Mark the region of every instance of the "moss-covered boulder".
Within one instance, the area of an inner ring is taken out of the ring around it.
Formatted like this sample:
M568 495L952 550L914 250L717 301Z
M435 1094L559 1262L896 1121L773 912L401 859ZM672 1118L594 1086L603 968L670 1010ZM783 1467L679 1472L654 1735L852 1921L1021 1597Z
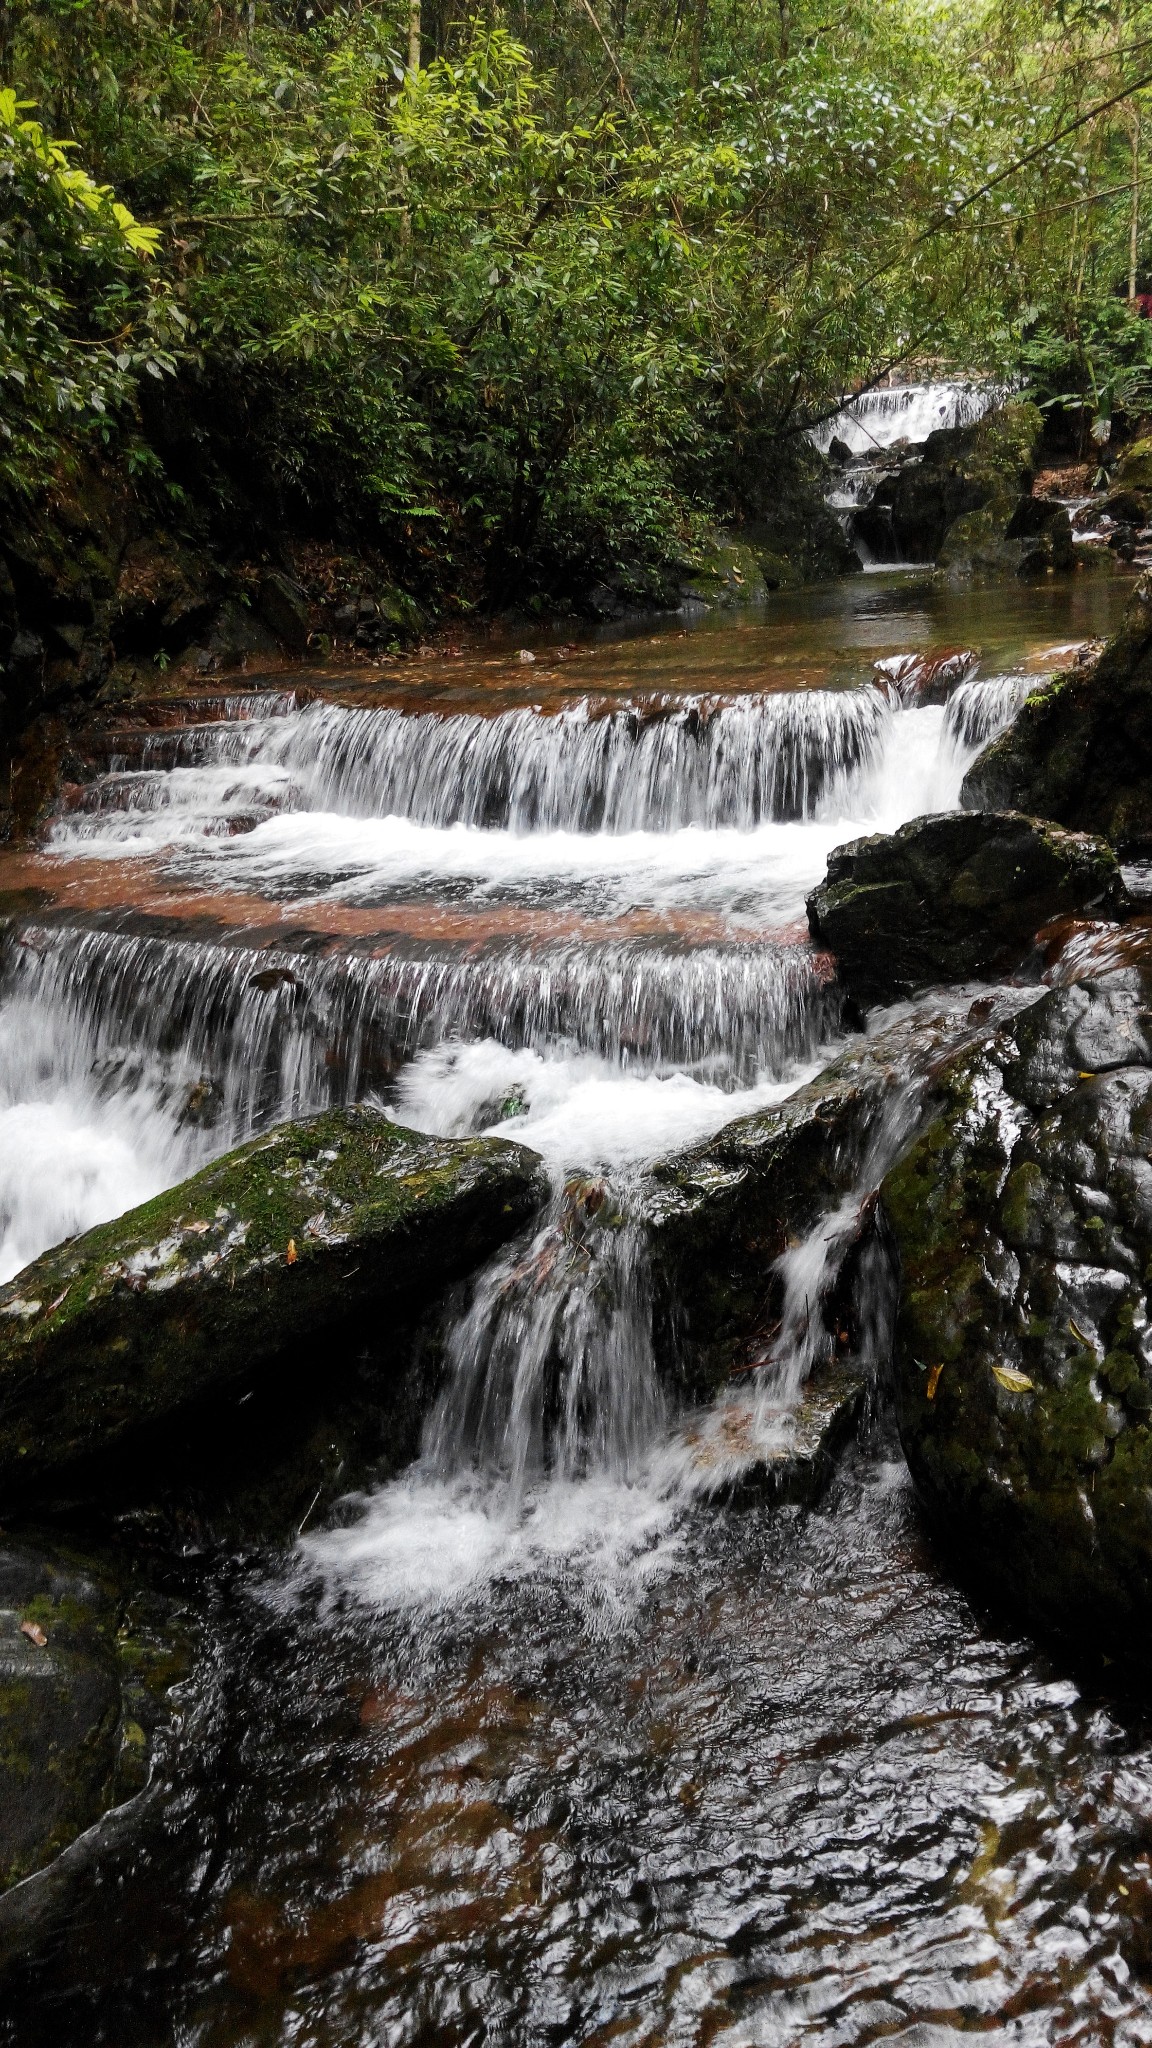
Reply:
M530 1214L544 1194L537 1157L500 1140L448 1141L419 1136L364 1106L331 1111L288 1125L225 1156L192 1179L119 1218L46 1253L0 1290L0 1485L22 1489L234 1384L237 1377L295 1354L312 1376L325 1374L342 1328L369 1318L378 1339L381 1318L433 1297L507 1238Z
M999 549L1022 495L1031 492L1033 451L1043 425L1036 407L1026 402L1015 402L992 410L973 426L938 430L928 437L917 460L905 460L881 478L869 504L854 515L854 530L880 559L963 562L970 568L973 549ZM981 566L1017 570L1026 551L1013 540L1004 561L998 554Z
M915 820L896 832L851 842L832 853L825 880L808 900L809 923L815 941L836 954L841 981L863 1006L896 1000L933 985L1003 974L1017 969L1033 949L1036 931L1051 918L1077 911L1119 916L1127 904L1115 856L1101 840L1020 814L954 812Z
M924 1111L930 1068L958 1046L980 1041L994 1029L994 1017L1025 998L1023 992L1004 990L975 1003L939 996L880 1032L853 1040L824 1073L782 1103L730 1122L706 1142L661 1160L650 1170L645 1215L665 1329L662 1356L675 1361L686 1392L708 1398L733 1374L752 1370L774 1358L784 1304L785 1279L779 1260L844 1207L830 1231L827 1260L816 1259L811 1300L810 1357L841 1361L869 1343L857 1325L854 1305L857 1264L871 1242L870 1192Z
M1075 829L1102 834L1122 853L1152 853L1152 579L1144 577L1136 587L1121 631L1105 648L1096 661L1064 671L1028 698L1011 726L987 748L968 773L960 798L969 809L1014 808L1049 817Z
M899 1423L912 1474L931 1512L967 1565L1037 1624L1149 1660L1152 1595L1152 1012L1147 981L1131 972L1047 994L983 1047L958 1057L939 1078L940 1108L881 1190L903 1271L895 1356Z
M1142 438L1133 442L1125 449L1118 462L1112 479L1114 487L1143 492L1152 492L1152 439Z
M129 1591L110 1566L56 1546L0 1538L0 1893L40 1869L110 1808L140 1791L148 1778L155 1736L168 1719L168 1689L184 1673L187 1638L169 1603L140 1590Z

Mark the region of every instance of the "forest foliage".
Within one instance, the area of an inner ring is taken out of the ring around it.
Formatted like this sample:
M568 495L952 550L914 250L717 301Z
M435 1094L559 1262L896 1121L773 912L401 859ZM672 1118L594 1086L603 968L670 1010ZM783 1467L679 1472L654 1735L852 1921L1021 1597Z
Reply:
M1148 284L1152 245L1152 131L1144 142L1140 111L1152 84L1152 8L1090 0L866 0L841 8L807 0L530 0L459 16L425 7L412 64L408 7L335 0L10 0L0 10L0 488L12 503L36 493L71 449L98 449L180 516L238 534L277 528L373 539L411 589L487 602L556 589L625 561L639 580L687 554L707 523L753 517L815 420L890 370L929 362L1026 383L1074 438L1152 406L1152 329L1128 294Z

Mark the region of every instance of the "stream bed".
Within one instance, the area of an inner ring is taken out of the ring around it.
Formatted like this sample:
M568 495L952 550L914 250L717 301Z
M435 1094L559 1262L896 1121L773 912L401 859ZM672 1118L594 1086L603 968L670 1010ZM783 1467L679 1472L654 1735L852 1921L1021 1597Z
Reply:
M0 2041L123 2048L369 2048L369 2044L939 2044L968 2033L1007 2043L1152 2042L1152 1741L1138 1708L1098 1692L974 1609L929 1548L883 1406L817 1509L723 1504L691 1479L660 1357L635 1206L647 1163L793 1091L829 1061L849 1030L828 966L808 941L803 902L836 843L956 804L963 771L1036 680L1119 619L1125 582L1087 572L1069 583L961 592L913 574L863 578L740 612L594 642L448 656L377 676L224 698L113 737L95 778L73 788L38 852L4 858L0 886L26 894L0 954L0 1277L280 1118L368 1095L418 1129L513 1136L541 1152L554 1182L554 1207L450 1302L441 1323L442 1375L415 1463L305 1513L295 1545L188 1557L203 1646L149 1789L88 1836L74 1882L57 1888L5 1969ZM572 1235L572 1191L593 1185L618 1222L598 1246Z

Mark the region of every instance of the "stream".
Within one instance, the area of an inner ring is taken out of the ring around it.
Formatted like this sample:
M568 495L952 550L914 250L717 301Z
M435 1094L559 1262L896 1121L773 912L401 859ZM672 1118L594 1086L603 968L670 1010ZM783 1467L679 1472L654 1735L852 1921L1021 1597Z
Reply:
M809 942L803 904L837 843L957 804L963 772L1040 676L1119 620L1128 585L1108 575L964 592L909 571L593 639L490 646L300 688L235 683L173 720L125 721L91 779L70 788L38 851L0 860L0 886L32 893L0 950L0 1279L58 1240L143 1200L257 1130L331 1102L374 1098L419 1130L516 1137L544 1156L552 1205L450 1301L439 1325L443 1369L416 1461L316 1514L287 1553L250 1548L197 1566L206 1642L148 1792L100 1829L87 1869L6 1975L0 2041L147 2048L441 2048L441 2044L943 2044L964 2033L1003 2043L1152 2042L1152 1736L1140 1718L976 1611L932 1553L883 1406L816 1509L721 1503L694 1465L661 1365L638 1201L647 1164L789 1094L828 1064L849 1031L828 965ZM807 1369L805 1323L785 1310L786 1362L755 1425L771 1436ZM806 1300L841 1224L834 1214L793 1257L792 1294ZM579 1225L606 1204L613 1229Z

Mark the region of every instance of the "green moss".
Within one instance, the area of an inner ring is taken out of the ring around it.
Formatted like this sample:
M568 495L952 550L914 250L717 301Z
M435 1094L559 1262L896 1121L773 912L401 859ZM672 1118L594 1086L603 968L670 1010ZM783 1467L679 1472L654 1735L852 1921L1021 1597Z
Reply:
M20 1479L112 1441L131 1426L174 1411L186 1400L297 1347L312 1332L333 1327L384 1302L437 1291L502 1241L530 1213L543 1194L534 1155L498 1140L443 1141L406 1131L376 1111L359 1108L324 1113L255 1141L124 1216L46 1254L0 1291L0 1471Z

